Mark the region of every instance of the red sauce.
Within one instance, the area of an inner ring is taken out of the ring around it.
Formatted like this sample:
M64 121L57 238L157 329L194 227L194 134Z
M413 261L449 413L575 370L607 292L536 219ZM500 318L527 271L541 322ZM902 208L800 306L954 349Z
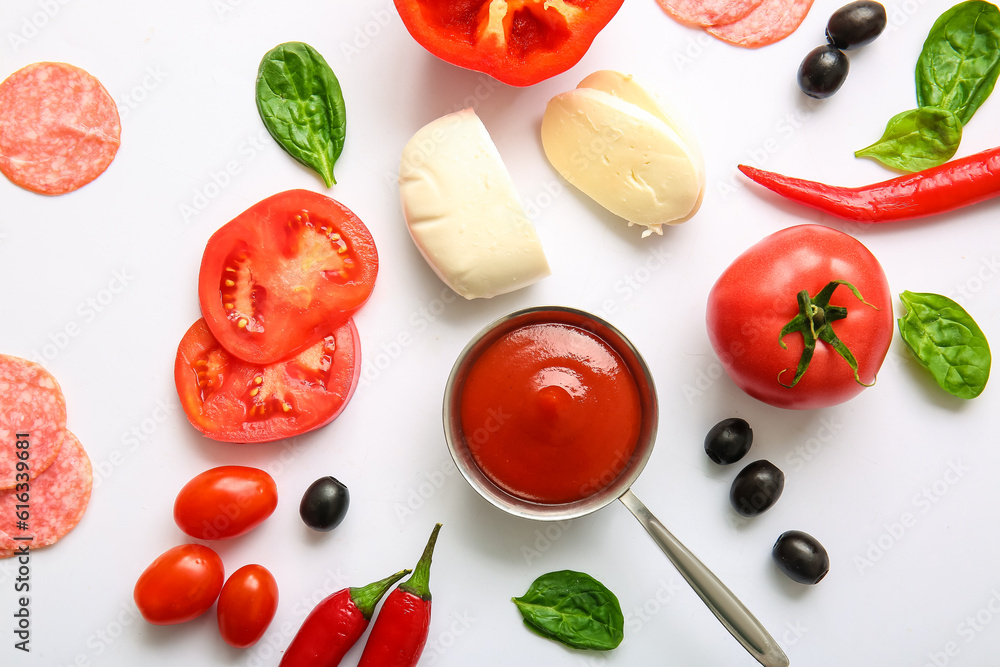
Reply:
M461 393L460 416L463 431L475 463L490 480L511 494L538 503L565 503L586 498L613 481L626 466L637 444L641 418L641 406L636 382L619 355L603 339L583 329L560 323L531 324L508 333L489 346L473 364Z

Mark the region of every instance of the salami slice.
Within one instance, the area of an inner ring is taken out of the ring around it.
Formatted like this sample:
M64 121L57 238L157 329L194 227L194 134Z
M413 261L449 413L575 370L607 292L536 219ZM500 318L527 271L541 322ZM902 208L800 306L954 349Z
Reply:
M66 408L64 395L56 380L46 370L36 363L13 356L0 355L0 489L10 488L18 481L24 481L24 475L31 479L45 470L55 459L63 443L66 426ZM28 442L23 448L18 448L18 440Z
M791 34L801 25L812 5L813 0L763 0L757 7L744 17L732 23L706 28L708 33L723 41L746 48L757 48L777 42Z
M78 189L103 173L114 159L120 144L120 120L115 102L97 79L82 69L65 63L42 62L26 66L14 73L0 84L0 171L15 184L39 194L58 195Z
M89 502L93 483L92 468L89 458L80 442L72 433L67 431L65 442L53 464L24 488L7 489L0 494L0 557L9 551L11 556L22 544L28 544L30 549L35 549L53 544L72 530L82 518ZM27 518L23 519L18 516L18 511L24 511Z
M763 1L761 0L657 0L660 5L666 13L679 22L690 25L703 27L723 25L736 21L747 15Z

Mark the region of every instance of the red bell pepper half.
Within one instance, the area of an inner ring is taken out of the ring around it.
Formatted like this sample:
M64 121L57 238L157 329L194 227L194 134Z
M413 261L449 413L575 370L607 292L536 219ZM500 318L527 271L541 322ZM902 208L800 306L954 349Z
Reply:
M615 15L622 5L624 0L509 0L505 4L486 0L394 0L397 11L413 38L432 54L454 65L485 73L504 83L515 86L529 86L568 70L582 58L597 35Z

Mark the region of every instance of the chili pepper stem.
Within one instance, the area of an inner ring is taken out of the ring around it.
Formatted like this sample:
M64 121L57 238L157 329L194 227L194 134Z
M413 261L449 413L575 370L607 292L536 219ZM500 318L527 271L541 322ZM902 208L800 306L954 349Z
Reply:
M404 569L386 578L361 587L350 587L349 592L351 599L366 620L370 620L379 601L392 586L400 579L412 571L408 569Z
M438 523L434 528L421 556L413 570L411 577L405 582L399 586L400 590L407 592L428 601L432 599L429 587L430 570L432 557L438 534L442 524Z

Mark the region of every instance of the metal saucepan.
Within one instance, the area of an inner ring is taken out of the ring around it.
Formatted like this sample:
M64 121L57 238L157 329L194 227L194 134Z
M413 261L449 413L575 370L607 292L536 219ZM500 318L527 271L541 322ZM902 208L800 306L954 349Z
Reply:
M445 392L443 411L446 440L457 467L475 490L490 503L509 514L542 521L558 521L582 516L600 509L618 498L628 508L699 596L720 621L754 658L767 667L787 667L789 661L777 643L761 624L724 584L666 529L630 490L651 455L657 429L658 407L653 379L641 355L624 335L604 320L582 311L564 307L537 307L514 312L495 321L475 336L462 352L452 369ZM558 504L542 504L519 498L498 487L477 467L461 428L460 403L463 387L471 367L485 349L509 331L537 323L558 323L578 327L597 335L618 353L630 371L638 387L642 412L642 419L637 447L616 478L587 497L574 502Z

